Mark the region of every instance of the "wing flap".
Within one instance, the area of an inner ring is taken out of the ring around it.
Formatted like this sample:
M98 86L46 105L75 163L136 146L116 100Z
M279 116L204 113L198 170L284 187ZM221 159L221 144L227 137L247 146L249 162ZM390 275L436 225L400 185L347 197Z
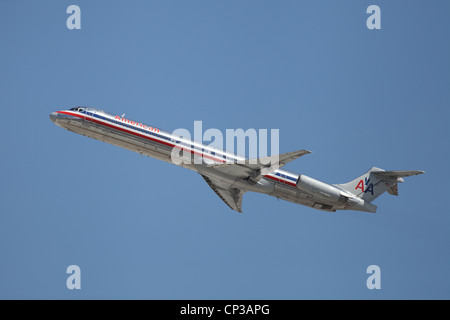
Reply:
M243 195L245 191L235 188L224 188L218 183L205 175L201 175L211 188L222 200L225 204L233 210L242 213L242 205Z

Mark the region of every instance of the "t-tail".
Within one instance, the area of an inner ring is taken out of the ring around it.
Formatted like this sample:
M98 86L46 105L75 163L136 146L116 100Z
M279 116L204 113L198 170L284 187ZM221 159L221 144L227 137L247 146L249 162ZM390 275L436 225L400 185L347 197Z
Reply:
M404 182L403 178L424 173L426 172L417 170L411 171L386 171L379 168L373 167L365 174L348 183L335 185L336 186L364 200L354 207L350 208L353 210L357 210L371 212L376 212L377 207L370 203L386 191L392 195L398 195L398 183Z

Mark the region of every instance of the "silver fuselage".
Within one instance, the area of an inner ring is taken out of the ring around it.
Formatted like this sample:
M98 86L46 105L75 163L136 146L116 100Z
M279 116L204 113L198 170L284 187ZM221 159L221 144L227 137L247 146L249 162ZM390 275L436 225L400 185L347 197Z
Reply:
M64 129L136 152L140 154L172 163L172 153L175 148L181 148L189 152L192 159L191 163L183 163L179 165L209 177L221 180L234 187L244 190L267 194L277 198L327 211L344 210L349 208L349 204L329 201L325 198L318 197L312 192L306 192L297 187L300 178L300 174L278 169L264 176L256 183L251 183L246 180L237 179L216 171L213 166L207 165L203 162L194 161L197 156L217 163L234 162L245 158L195 142L178 137L172 134L145 124L127 119L122 116L111 114L97 109L84 107L77 110L63 110L51 113L50 117L53 122Z

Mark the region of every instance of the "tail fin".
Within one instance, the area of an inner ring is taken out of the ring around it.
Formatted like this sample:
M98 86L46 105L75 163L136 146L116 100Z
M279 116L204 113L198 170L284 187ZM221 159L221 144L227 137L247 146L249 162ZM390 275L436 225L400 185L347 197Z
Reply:
M366 202L371 202L386 191L393 195L398 195L398 183L404 182L403 177L406 177L426 173L423 171L385 171L379 168L373 167L367 173L348 183L336 185L338 187L362 199Z

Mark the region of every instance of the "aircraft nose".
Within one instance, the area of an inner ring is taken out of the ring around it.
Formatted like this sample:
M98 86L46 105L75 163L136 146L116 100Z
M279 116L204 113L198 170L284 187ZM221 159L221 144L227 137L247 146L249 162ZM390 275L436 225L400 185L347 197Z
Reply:
M54 124L57 118L57 114L56 112L52 112L49 117L50 117L50 119Z

